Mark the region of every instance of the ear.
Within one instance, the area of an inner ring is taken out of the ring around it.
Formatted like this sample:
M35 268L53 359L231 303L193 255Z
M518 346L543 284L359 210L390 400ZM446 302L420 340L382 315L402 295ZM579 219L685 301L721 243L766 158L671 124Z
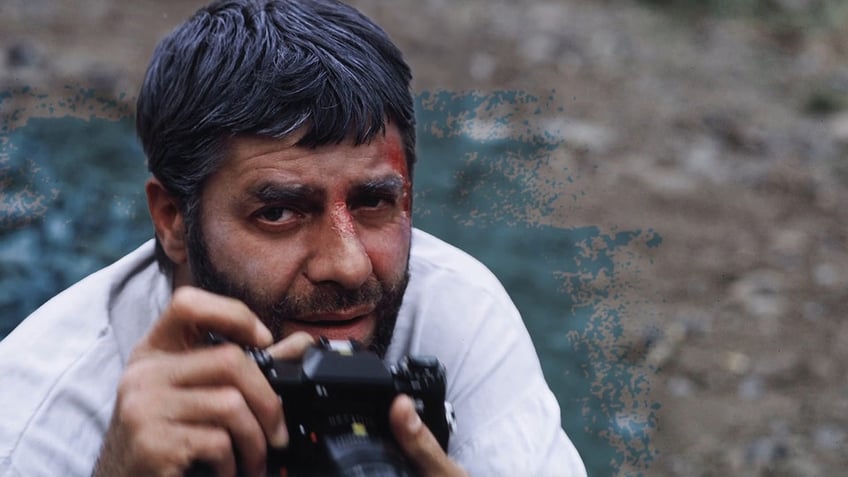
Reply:
M186 237L185 224L178 202L156 178L151 178L145 183L145 188L149 211L153 222L157 237L168 257L177 265L183 265L187 263Z

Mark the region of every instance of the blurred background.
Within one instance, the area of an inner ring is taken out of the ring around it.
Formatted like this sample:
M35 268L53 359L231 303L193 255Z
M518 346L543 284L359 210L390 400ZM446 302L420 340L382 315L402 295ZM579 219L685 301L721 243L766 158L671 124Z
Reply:
M357 0L352 3L384 27L404 52L415 73L420 135L415 224L468 249L493 269L514 296L540 352L545 373L563 408L563 424L585 459L591 475L714 476L848 476L848 306L848 161L848 3L836 0L463 0ZM183 0L107 1L0 0L0 336L58 290L127 252L151 236L141 186L147 172L131 126L135 95L155 42L204 2Z

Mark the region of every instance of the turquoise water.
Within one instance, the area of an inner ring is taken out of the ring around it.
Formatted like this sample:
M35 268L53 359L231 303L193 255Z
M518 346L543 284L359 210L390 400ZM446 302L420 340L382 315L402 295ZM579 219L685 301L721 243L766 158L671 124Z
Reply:
M538 217L550 216L563 201L580 201L580 180L561 170L557 180L546 176L555 151L563 145L554 133L514 122L517 109L549 113L550 98L542 99L514 91L488 94L432 92L418 96L419 160L415 173L415 225L460 246L488 265L507 287L524 317L539 352L545 374L562 407L562 423L583 456L591 475L609 475L624 462L647 465L655 457L648 438L658 406L643 397L649 381L616 355L615 340L621 333L620 319L627 309L612 303L621 286L615 281L620 252L637 242L656 247L662 240L650 230L605 232L597 227L538 226ZM0 337L9 332L21 319L55 293L124 254L152 235L141 185L148 175L129 119L109 121L95 108L87 120L57 114L52 108L62 101L62 108L110 107L82 89L77 95L60 101L40 96L36 102L46 117L34 117L38 111L4 112L0 132L0 226ZM19 115L34 116L12 131L8 127ZM503 127L511 127L512 133L502 135ZM25 90L14 94L33 94Z

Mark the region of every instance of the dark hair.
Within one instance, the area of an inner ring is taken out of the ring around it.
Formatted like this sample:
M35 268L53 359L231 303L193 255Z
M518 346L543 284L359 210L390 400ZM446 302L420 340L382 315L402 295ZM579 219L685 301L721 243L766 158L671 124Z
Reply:
M303 128L306 132L297 145L309 147L339 143L351 136L360 145L385 132L386 120L399 129L410 174L415 161L415 123L410 85L411 73L401 54L383 30L353 8L332 0L225 0L204 7L160 42L150 63L137 102L137 132L147 157L149 170L179 202L187 227L193 227L199 215L200 196L206 179L217 170L225 156L228 139L240 135L258 135L281 138ZM157 260L167 271L173 267L157 239Z

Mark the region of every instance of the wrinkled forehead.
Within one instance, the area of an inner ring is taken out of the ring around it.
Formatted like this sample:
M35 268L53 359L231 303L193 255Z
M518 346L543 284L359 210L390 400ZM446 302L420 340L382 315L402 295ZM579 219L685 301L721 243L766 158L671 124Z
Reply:
M407 183L411 185L408 163L400 132L393 125L389 125L384 132L364 143L358 143L353 136L337 143L315 146L305 146L299 143L304 131L298 131L282 138L253 135L241 135L232 137L228 140L220 170L229 175L249 175L255 177L263 172L270 173L275 172L279 175L289 174L293 180L299 175L315 177L327 176L368 177L370 173L384 173L389 170L393 171Z
M226 140L224 150L224 162L236 161L272 153L282 153L288 151L293 154L304 155L314 152L315 157L334 149L352 151L371 149L377 151L407 177L409 173L408 166L409 161L400 131L394 124L388 122L383 131L361 143L353 130L341 141L317 145L304 145L302 139L310 132L311 126L304 126L282 137L274 137L262 135L248 134L234 135Z

